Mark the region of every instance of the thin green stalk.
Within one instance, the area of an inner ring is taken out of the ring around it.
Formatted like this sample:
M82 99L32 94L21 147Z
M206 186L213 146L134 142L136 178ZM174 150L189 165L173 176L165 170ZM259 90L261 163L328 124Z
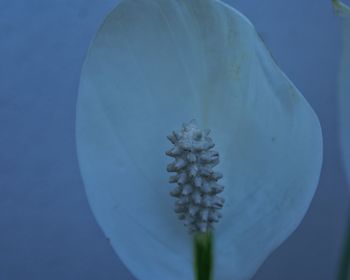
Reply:
M195 234L194 239L194 268L196 280L212 280L213 268L213 233L209 232L207 233L199 233Z
M343 254L341 261L340 266L338 277L338 280L349 280L350 257L350 216L349 214L348 221L346 237L344 245Z

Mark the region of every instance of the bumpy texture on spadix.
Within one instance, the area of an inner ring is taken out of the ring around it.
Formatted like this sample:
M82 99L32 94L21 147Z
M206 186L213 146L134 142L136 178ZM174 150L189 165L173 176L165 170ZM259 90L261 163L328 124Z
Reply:
M224 176L220 181L226 190L221 194L225 199L224 207L220 211L223 216L215 226L214 267L214 280L241 280L250 278L268 255L284 241L297 227L308 208L318 182L322 158L322 143L320 126L316 115L301 94L276 65L251 23L237 11L219 1L208 0L126 0L116 7L105 20L90 47L82 70L77 108L77 146L80 167L90 205L97 220L118 255L137 279L193 280L192 236L184 229L183 223L174 216L174 199L169 195L168 182L169 173L164 170L170 159L163 155L170 145L165 136L184 121L196 119L200 128L210 128L215 142L215 149L220 151L220 163L217 167Z
M341 143L343 161L349 184L350 184L350 7L347 6L339 1L334 1L335 7L341 18L342 22L342 31L343 35L342 37L343 47L340 64L338 91L339 117L340 117L339 122L340 139Z
M213 224L219 221L221 215L218 210L223 207L224 199L216 195L223 191L223 187L216 182L222 178L222 174L213 170L213 167L219 163L219 155L217 151L213 150L214 144L212 140L209 136L210 130L202 131L197 127L197 123L193 120L189 123L183 125L183 129L178 132L175 131L167 137L175 147L165 153L169 156L175 158L174 162L170 163L167 167L167 172L176 172L176 175L170 177L169 182L177 184L176 188L170 194L178 199L175 205L175 211L178 215L179 219L184 221L185 226L187 226L190 233L203 232L207 232L214 229Z

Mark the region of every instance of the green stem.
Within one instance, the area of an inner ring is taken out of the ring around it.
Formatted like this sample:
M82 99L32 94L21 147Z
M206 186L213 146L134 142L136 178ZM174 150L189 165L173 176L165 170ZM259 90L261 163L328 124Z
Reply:
M350 217L349 215L348 221L346 237L344 245L342 260L341 260L339 272L338 276L338 280L348 280L349 278L350 258Z
M206 233L199 233L195 234L194 239L194 268L195 272L196 280L212 280L213 266L213 233L210 232Z

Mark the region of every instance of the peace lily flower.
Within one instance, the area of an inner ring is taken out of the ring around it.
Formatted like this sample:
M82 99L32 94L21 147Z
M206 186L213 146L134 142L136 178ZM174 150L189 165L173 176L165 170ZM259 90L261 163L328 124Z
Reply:
M339 1L333 0L333 3L336 10L342 18L342 30L343 34L342 38L343 46L343 53L341 59L341 64L339 74L338 94L339 116L339 121L340 137L343 159L344 164L347 175L350 183L350 114L350 8L343 3Z
M195 119L200 129L210 129L217 150L220 154L220 164L216 167L224 175L220 182L226 189L220 194L225 200L219 223L215 224L214 280L233 279L237 280L250 279L265 258L293 232L307 211L318 182L322 158L322 142L320 126L316 115L300 93L276 65L250 22L240 13L219 1L211 0L125 0L108 15L90 47L82 72L77 109L76 133L79 162L90 205L97 220L119 257L138 279L193 279L192 238L174 212L174 200L169 194L171 188L165 168L170 160L163 153L172 147L165 136L184 122Z

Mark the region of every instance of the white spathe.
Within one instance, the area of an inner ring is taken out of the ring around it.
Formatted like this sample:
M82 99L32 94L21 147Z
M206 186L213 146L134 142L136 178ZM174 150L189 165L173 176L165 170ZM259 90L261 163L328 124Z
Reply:
M341 58L339 75L338 92L339 116L339 126L342 156L346 174L348 178L348 182L350 183L350 8L346 6L343 3L336 1L335 6L340 15L342 19L342 37L343 49Z
M173 212L173 200L169 194L172 187L168 182L166 167L170 160L164 154L171 146L166 137L175 128L195 118L202 129L209 128L222 160L217 169L225 175L221 182L226 188L221 195L226 201L222 212L224 216L215 227L215 280L241 280L250 278L268 255L294 231L307 211L318 182L322 159L322 141L320 125L314 112L300 93L276 65L250 22L238 12L219 1L207 0L126 0L117 6L105 20L90 48L82 71L77 110L76 133L79 162L89 201L95 217L119 256L134 275L141 280L165 280L193 279L192 250L192 238Z

